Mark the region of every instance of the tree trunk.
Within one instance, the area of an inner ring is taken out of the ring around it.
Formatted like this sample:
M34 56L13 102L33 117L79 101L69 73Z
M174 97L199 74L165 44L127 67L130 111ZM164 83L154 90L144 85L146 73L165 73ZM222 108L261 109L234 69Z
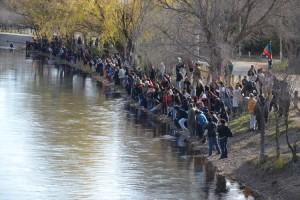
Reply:
M279 119L278 115L279 115L277 111L275 113L275 121L276 125L275 123L276 129L276 135L275 139L276 143L276 158L278 159L280 156L280 149L279 136L280 132L279 134Z
M213 82L219 80L221 75L221 69L223 61L221 51L222 50L215 45L217 44L211 44L210 46L211 50L210 57L210 70L211 78Z
M258 119L260 135L260 147L259 160L260 162L264 162L265 158L265 115L264 117L265 109L266 109L265 105L259 105L258 110L259 108L259 119Z
M221 57L213 56L211 61L210 72L211 78L213 82L216 81L218 81L220 79L221 73L222 58Z
M289 128L288 122L288 118L289 118L288 114L286 114L285 119L285 129L286 141L289 148L291 152L292 156L292 160L295 164L298 160L297 153L297 147L296 143L292 146L289 141L288 132L288 126Z
M124 52L122 53L125 55L123 55L126 61L127 60L128 60L127 54L128 46L128 41L127 39L125 45L123 49Z
M265 128L263 127L260 131L260 151L259 158L260 162L263 162L265 159ZM261 121L263 121L262 123L264 124L264 120Z

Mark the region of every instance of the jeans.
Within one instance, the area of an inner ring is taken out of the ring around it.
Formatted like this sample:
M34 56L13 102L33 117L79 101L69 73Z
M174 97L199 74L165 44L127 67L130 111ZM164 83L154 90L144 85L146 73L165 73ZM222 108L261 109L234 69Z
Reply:
M227 158L227 137L222 137L224 138L220 138L219 141L221 152L221 158Z
M176 90L177 88L180 92L181 90L181 81L176 81Z
M220 149L218 144L217 141L216 137L208 137L208 142L209 156L213 155L212 154L212 152L215 146L215 150L220 154Z
M188 124L188 128L190 132L191 137L192 136L196 136L196 132L195 125L196 127L195 123L190 123L192 124Z
M201 126L198 122L196 125L196 135L201 138L202 138L204 134L204 130L203 126Z
M254 114L252 113L250 113L250 129L251 129L255 130L256 126L256 118Z
M185 125L185 122L188 120L185 118L181 118L178 122L182 130L183 129L187 129Z

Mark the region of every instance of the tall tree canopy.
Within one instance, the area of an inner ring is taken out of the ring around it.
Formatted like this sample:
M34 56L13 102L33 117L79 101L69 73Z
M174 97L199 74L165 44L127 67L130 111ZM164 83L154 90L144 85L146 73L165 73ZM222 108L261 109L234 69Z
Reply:
M50 37L54 32L63 37L69 36L78 31L86 35L90 34L98 36L102 44L109 43L120 47L125 57L130 57L138 51L155 63L163 62L163 56L168 61L170 56L175 57L179 55L192 59L201 59L207 61L211 66L211 71L215 79L220 73L221 69L230 59L241 42L255 36L259 32L264 29L275 26L279 11L287 2L296 0L180 0L65 0L10 0L12 4L27 20L36 30L38 35ZM284 16L292 14L284 12Z

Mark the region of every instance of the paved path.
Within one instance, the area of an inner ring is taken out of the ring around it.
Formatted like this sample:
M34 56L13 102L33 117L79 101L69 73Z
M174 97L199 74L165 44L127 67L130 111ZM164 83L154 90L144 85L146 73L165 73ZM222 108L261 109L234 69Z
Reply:
M251 65L254 65L256 69L262 68L266 69L267 67L267 60L264 64L264 62L255 62L239 61L235 61L233 62L234 66L233 75L237 76L240 75L242 76L247 75L247 71L249 70ZM291 75L288 77L289 81L294 89L300 91L300 76L298 75ZM274 61L277 62L279 62L279 60Z
M242 61L233 61L234 68L233 70L233 74L237 76L240 75L246 75L248 70L249 70L251 65L254 65L256 69L263 68L267 68L267 59L266 62L258 62L252 61L254 62Z

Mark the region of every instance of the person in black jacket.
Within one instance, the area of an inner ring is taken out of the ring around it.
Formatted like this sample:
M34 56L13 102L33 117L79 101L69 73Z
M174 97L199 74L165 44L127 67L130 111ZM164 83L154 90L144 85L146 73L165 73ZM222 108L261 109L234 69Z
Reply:
M232 137L232 133L229 127L225 125L226 123L227 122L223 119L220 120L220 124L217 128L219 142L221 150L221 155L220 159L228 158L227 157L227 145L228 137Z
M215 148L217 152L217 154L220 154L220 150L219 146L217 142L217 133L216 135L217 128L217 124L213 121L211 117L208 117L208 123L205 128L205 133L207 130L208 146L209 151L209 155L210 157L215 146Z

